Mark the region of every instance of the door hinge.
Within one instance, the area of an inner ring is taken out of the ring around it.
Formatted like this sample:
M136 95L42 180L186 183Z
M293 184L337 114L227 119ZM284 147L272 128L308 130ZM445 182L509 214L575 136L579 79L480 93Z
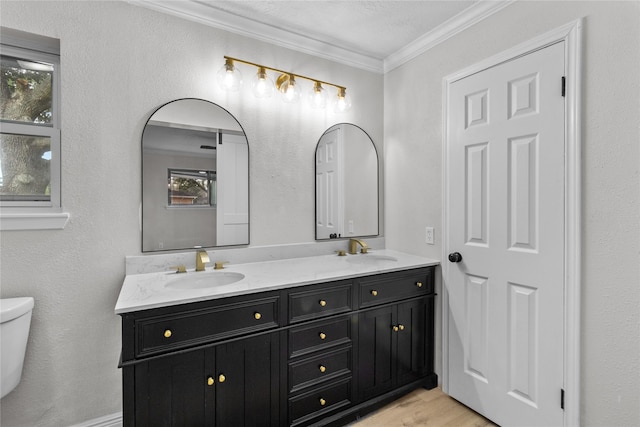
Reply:
M561 389L561 394L560 405L562 410L564 410L565 394L565 393L564 389Z
M561 93L562 91L562 96L565 97L566 93L566 78L564 75L562 78L562 86Z

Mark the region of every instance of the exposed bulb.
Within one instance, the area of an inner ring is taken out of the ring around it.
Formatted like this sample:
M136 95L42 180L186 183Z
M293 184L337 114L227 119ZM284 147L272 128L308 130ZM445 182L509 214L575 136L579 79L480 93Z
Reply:
M259 67L257 73L252 81L252 90L254 94L257 98L267 98L272 96L274 89L274 84L272 80L268 76L264 67Z
M341 113L349 110L352 104L350 95L347 94L345 88L339 88L338 91L337 96L334 102L334 111L337 113Z
M233 65L233 60L226 58L224 66L218 71L217 75L217 79L218 83L223 90L235 92L239 90L242 85L242 75L238 69Z
M312 107L320 109L325 108L327 100L326 93L320 82L314 82L314 86L309 98L310 103Z
M300 89L297 83L296 83L294 75L289 75L288 80L285 84L282 85L281 90L283 94L283 98L284 102L291 103L295 103L299 101L301 94Z

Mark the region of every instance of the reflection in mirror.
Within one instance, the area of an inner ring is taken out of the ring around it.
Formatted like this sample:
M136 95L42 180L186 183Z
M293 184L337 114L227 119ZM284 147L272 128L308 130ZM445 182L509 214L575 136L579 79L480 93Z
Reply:
M378 236L378 161L377 152L372 140L366 132L356 125L343 123L332 126L324 133L317 144L315 164L316 180L316 240L339 238Z
M208 101L197 99L181 99L167 103L154 112L144 128L142 139L142 252L249 244L248 146L247 139L239 122L223 108Z

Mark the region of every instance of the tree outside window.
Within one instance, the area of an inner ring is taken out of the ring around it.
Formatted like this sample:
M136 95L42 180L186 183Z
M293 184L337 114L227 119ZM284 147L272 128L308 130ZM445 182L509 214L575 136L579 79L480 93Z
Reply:
M56 88L57 56L2 44L0 48L0 118L2 126L0 132L0 202L2 207L59 207L59 132L55 98Z

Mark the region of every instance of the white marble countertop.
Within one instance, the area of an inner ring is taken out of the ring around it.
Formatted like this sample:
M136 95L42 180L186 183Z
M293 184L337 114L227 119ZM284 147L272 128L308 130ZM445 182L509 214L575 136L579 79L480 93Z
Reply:
M186 275L168 271L140 274L131 274L126 276L115 308L115 313L119 314L155 308L285 288L402 270L427 266L438 265L440 261L386 249L370 250L368 254L362 254L342 256L330 255L314 256L237 264L227 264L223 270L214 270L208 265L205 272L196 272L192 269L188 269ZM179 277L191 275L203 278L207 275L214 275L222 273L242 273L244 278L232 284L208 287L204 289L178 289L166 288L167 284Z

